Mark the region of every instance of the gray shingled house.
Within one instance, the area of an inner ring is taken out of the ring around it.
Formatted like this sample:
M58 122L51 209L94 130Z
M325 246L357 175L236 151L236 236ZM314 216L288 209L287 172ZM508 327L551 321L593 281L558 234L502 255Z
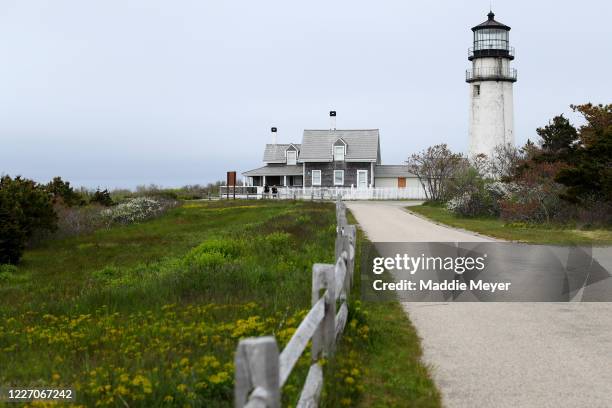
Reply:
M403 165L382 165L381 161L379 129L360 129L344 130L335 128L335 111L329 113L332 119L331 129L319 130L306 129L303 133L302 143L294 143L282 144L274 143L266 145L263 157L264 166L242 173L250 186L314 187L325 187L365 189L373 187L395 188L418 187L418 179ZM276 129L272 128L274 142Z

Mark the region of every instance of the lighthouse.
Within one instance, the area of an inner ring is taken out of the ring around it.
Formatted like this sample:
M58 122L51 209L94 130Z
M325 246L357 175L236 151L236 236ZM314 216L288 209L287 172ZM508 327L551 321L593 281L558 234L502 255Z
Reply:
M494 13L490 11L486 21L472 28L473 34L473 46L468 49L468 60L472 62L472 68L466 71L466 81L469 85L470 105L469 137L470 141L469 150L470 158L480 154L492 155L498 145L514 144L513 115L513 85L517 78L517 70L511 67L511 62L514 58L514 48L510 46L509 37L510 27L496 21Z

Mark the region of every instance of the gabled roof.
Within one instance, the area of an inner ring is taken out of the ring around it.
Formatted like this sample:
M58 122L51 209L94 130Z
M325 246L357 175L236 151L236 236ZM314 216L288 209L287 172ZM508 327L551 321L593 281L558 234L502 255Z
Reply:
M407 165L376 165L375 168L375 177L417 177L409 171Z
M337 129L335 130L304 130L302 143L300 153L299 161L304 162L324 162L333 160L332 152L334 143L341 137L347 145L345 160L348 161L379 162L380 158L379 147L379 129L367 129L341 130Z
M486 28L490 28L503 29L508 31L512 28L502 23L495 20L494 19L495 15L491 10L488 15L488 20L476 26L472 27L472 31L474 31Z
M301 144L290 143L288 144L266 144L264 152L263 163L286 163L286 150L292 145L296 147L300 152L301 148Z

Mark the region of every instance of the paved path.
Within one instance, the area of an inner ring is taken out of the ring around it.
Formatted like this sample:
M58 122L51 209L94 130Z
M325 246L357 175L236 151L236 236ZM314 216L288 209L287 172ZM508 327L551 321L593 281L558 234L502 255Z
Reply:
M612 408L612 303L402 303L421 336L425 363L431 366L434 379L443 396L443 404L448 407L478 408L483 407L571 407ZM347 202L348 206L370 239L375 242L482 241L488 238L436 225L406 212L402 209L408 203L376 202Z

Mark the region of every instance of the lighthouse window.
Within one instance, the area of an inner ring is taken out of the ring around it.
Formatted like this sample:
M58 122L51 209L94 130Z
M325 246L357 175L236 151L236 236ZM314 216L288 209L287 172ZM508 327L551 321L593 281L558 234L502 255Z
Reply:
M480 94L480 85L474 85L473 94L475 96L479 96Z
M509 38L507 30L495 29L482 29L474 32L474 45L476 50L491 49L508 49L508 44Z

